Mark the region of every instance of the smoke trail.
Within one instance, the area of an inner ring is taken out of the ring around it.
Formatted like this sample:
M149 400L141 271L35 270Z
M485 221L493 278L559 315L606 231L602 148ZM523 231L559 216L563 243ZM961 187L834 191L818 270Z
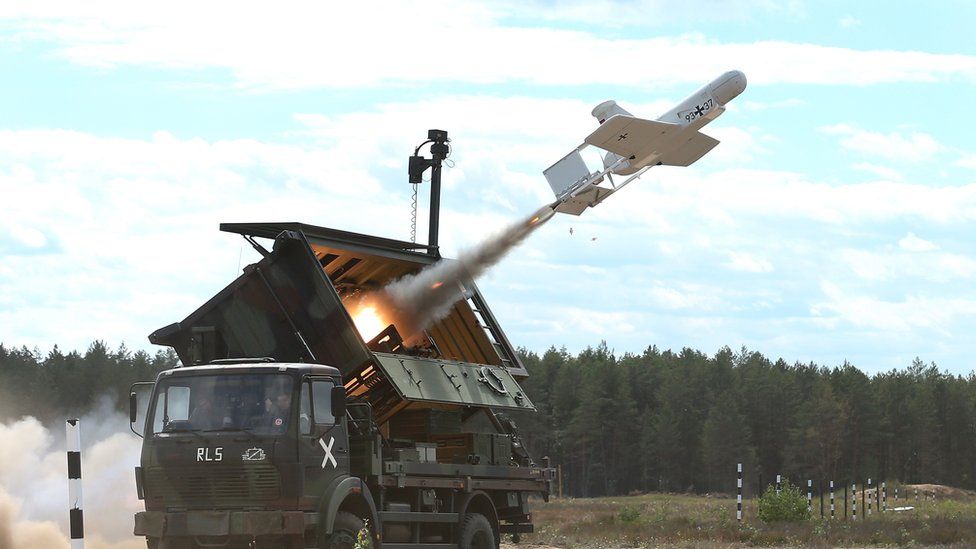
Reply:
M17 518L20 512L20 505L0 488L0 549L55 548L67 548L69 544L67 539L55 523L50 521L36 521Z
M464 298L463 287L464 280L473 280L482 275L554 215L554 210L546 206L489 238L473 248L460 252L458 260L443 260L427 267L418 273L405 276L387 285L383 290L365 296L360 304L360 309L371 307L383 312L386 319L395 325L403 338L408 341L435 322L447 316L454 304Z
M20 420L0 423L0 549L67 548L69 544L67 531L68 499L63 423L47 428L33 417L25 417ZM126 549L145 548L145 541L132 535L133 515L143 507L135 495L133 469L138 463L140 447L139 439L128 431L128 417L117 412L111 399L103 397L95 409L82 416L82 462L84 483L86 546L98 549Z
M13 518L16 514L17 510L4 492L0 491L0 549L9 549L13 547L13 541L12 532L10 532L10 527L13 522Z

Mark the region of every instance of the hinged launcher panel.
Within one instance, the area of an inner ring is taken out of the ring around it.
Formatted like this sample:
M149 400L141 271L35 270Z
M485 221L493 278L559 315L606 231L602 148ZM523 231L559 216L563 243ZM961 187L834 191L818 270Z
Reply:
M371 402L376 418L382 423L406 407L470 406L509 409L535 409L516 380L528 374L472 280L464 283L463 298L455 303L448 315L424 330L422 346L387 348L366 340L378 334L360 334L347 307L365 292L374 291L407 274L416 273L437 259L416 251L421 245L295 223L221 224L222 230L260 238L275 238L273 250L259 262L245 268L243 274L187 318L150 334L151 342L174 347L184 364L198 364L221 358L270 357L283 362L314 362L337 367L342 373L351 396Z

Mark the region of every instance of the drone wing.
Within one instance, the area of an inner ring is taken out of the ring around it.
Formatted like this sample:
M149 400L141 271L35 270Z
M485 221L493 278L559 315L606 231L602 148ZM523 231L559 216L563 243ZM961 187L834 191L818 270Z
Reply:
M543 172L549 183L557 200L551 206L556 212L579 215L587 208L598 204L650 167L659 163L675 166L687 166L694 162L718 144L717 140L695 131L688 136L683 127L677 124L643 119L624 114L617 114L608 119L585 139L582 145L548 168ZM612 165L605 165L604 171L591 173L579 153L586 146L593 146L615 154ZM637 174L618 185L610 188L598 186L604 175L622 163L623 168L613 173L626 175Z
M664 154L660 161L663 165L687 167L695 162L719 144L719 140L713 138L705 134L696 131L689 136L683 143L678 144L676 148Z
M634 158L632 165L641 165L643 160L654 155L659 155L663 152L674 147L673 137L681 129L681 125L664 122L648 120L626 115L618 114L608 119L583 141L588 144L614 153L626 158Z

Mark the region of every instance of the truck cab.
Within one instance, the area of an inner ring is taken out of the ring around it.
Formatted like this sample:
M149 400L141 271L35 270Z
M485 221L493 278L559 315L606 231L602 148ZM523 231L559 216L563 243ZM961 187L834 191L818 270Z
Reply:
M351 478L350 449L344 388L337 368L322 365L275 363L268 360L251 361L241 360L168 370L160 374L148 399L142 456L136 473L139 496L145 500L146 511L136 515L136 534L148 536L151 546L207 546L208 540L221 540L246 547L255 540L272 547L312 547L317 540L306 539L305 531L314 531L319 519L320 504L330 489Z
M226 225L225 230L274 239L272 251L260 248L262 259L182 321L155 331L149 341L174 347L185 366L162 372L152 384L136 384L130 396L130 418L144 442L135 480L146 509L135 516L135 535L145 536L150 548L247 547L329 548L388 547L497 548L503 535L517 536L533 530L527 500L532 493L547 499L555 471L528 456L513 424L497 414L506 410L535 410L516 379L528 375L472 281L463 285L461 298L447 317L424 331L421 345L406 345L392 324L378 334L361 334L347 308L357 294L421 269L438 259L409 249L409 244L299 224Z

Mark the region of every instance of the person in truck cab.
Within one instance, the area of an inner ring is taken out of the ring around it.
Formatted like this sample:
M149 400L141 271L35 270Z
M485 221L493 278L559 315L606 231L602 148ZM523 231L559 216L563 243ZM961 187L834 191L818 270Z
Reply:
M214 405L212 392L201 392L196 400L196 404L189 418L190 425L195 429L200 430L208 430L220 428L223 422L223 418Z
M257 419L254 426L265 431L277 434L284 433L287 429L287 422L291 406L291 392L284 390L279 390L273 397L269 396L265 401L264 411Z

